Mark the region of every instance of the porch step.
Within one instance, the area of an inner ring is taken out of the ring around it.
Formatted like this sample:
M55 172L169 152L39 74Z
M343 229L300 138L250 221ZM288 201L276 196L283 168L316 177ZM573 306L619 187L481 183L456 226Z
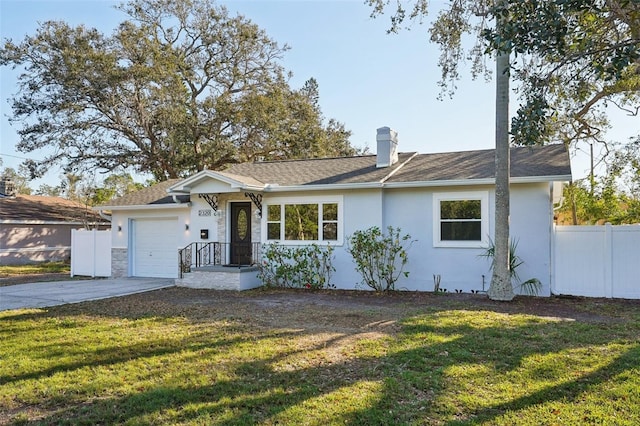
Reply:
M193 288L221 290L232 290L239 291L246 290L258 287L262 285L261 281L258 278L258 272L259 268L256 266L233 266L213 265L194 268L189 273L185 273L183 278L176 279L176 285L184 287Z
M244 273L248 271L258 271L259 268L257 266L249 265L208 265L206 266L194 267L190 269L193 271L219 272L237 273Z

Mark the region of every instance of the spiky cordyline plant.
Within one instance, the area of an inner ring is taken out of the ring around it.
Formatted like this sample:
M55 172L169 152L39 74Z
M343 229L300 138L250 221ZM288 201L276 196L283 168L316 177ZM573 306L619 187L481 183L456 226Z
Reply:
M518 241L513 239L510 240L509 253L509 268L512 285L514 286L514 291L518 290L517 292L528 295L538 295L542 288L542 284L538 278L531 278L523 282L520 279L517 270L524 262L517 254ZM479 256L489 258L491 259L491 268L493 268L495 260L495 245L493 240L489 239L489 246L484 253Z

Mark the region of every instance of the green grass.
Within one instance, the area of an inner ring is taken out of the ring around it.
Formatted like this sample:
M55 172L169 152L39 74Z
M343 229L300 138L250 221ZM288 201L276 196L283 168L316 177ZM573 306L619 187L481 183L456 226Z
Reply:
M450 306L424 308L402 320L397 333L346 332L337 325L335 330L291 324L290 328L271 328L241 317L211 318L191 314L189 310L155 316L106 314L101 301L47 310L0 311L0 423L27 424L126 424L245 425L249 424L364 425L463 425L467 424L512 425L640 424L640 313L637 305L609 308L606 303L579 302L583 311L597 316L612 309L606 322L586 322L479 309L451 299Z
M63 262L45 262L43 263L24 265L0 265L0 277L23 275L59 273L70 273L70 264Z

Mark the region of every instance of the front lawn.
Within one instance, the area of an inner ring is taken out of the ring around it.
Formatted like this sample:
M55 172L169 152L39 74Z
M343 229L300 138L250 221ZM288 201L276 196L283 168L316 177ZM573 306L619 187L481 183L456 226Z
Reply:
M63 262L42 262L42 263L22 265L0 265L0 287L19 284L39 282L46 282L76 279L85 279L88 277L70 277L70 267L69 263Z
M54 273L64 273L68 274L70 271L70 267L69 263L63 262L42 262L42 263L22 265L0 265L0 277L5 277L21 275L51 274Z
M354 292L255 291L238 293L173 288L129 297L38 310L0 311L0 424L91 424L310 425L471 424L502 425L640 424L640 302L523 298L507 304L487 301L484 296L405 293L385 296Z

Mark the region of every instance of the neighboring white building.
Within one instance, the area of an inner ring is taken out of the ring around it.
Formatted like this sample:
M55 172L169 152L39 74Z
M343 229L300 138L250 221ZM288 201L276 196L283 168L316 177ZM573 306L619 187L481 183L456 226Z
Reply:
M486 248L494 231L494 175L495 163L494 150L485 150L431 154L397 153L397 133L386 127L377 130L377 155L338 158L245 163L234 165L222 172L205 170L183 180L168 181L118 199L100 208L112 213L112 275L117 276L151 276L176 278L180 275L178 251L194 243L216 242L217 251L209 258L223 264L252 264L258 259L260 245L276 242L289 245L316 243L336 246L333 281L338 288L356 289L361 280L346 249L347 239L353 232L375 226L385 229L389 226L399 227L417 241L410 248L406 269L411 274L397 283L399 289L433 291L433 275L441 275L440 287L468 292L487 288L490 280L489 261L479 256ZM519 270L522 278L538 278L544 285L543 295L550 294L553 205L560 200L562 184L571 180L569 155L563 145L511 148L511 236L519 241L518 254L525 262ZM294 212L303 215L314 226L286 230L285 217ZM200 248L213 252L212 245L199 244ZM195 244L190 260L197 257Z

